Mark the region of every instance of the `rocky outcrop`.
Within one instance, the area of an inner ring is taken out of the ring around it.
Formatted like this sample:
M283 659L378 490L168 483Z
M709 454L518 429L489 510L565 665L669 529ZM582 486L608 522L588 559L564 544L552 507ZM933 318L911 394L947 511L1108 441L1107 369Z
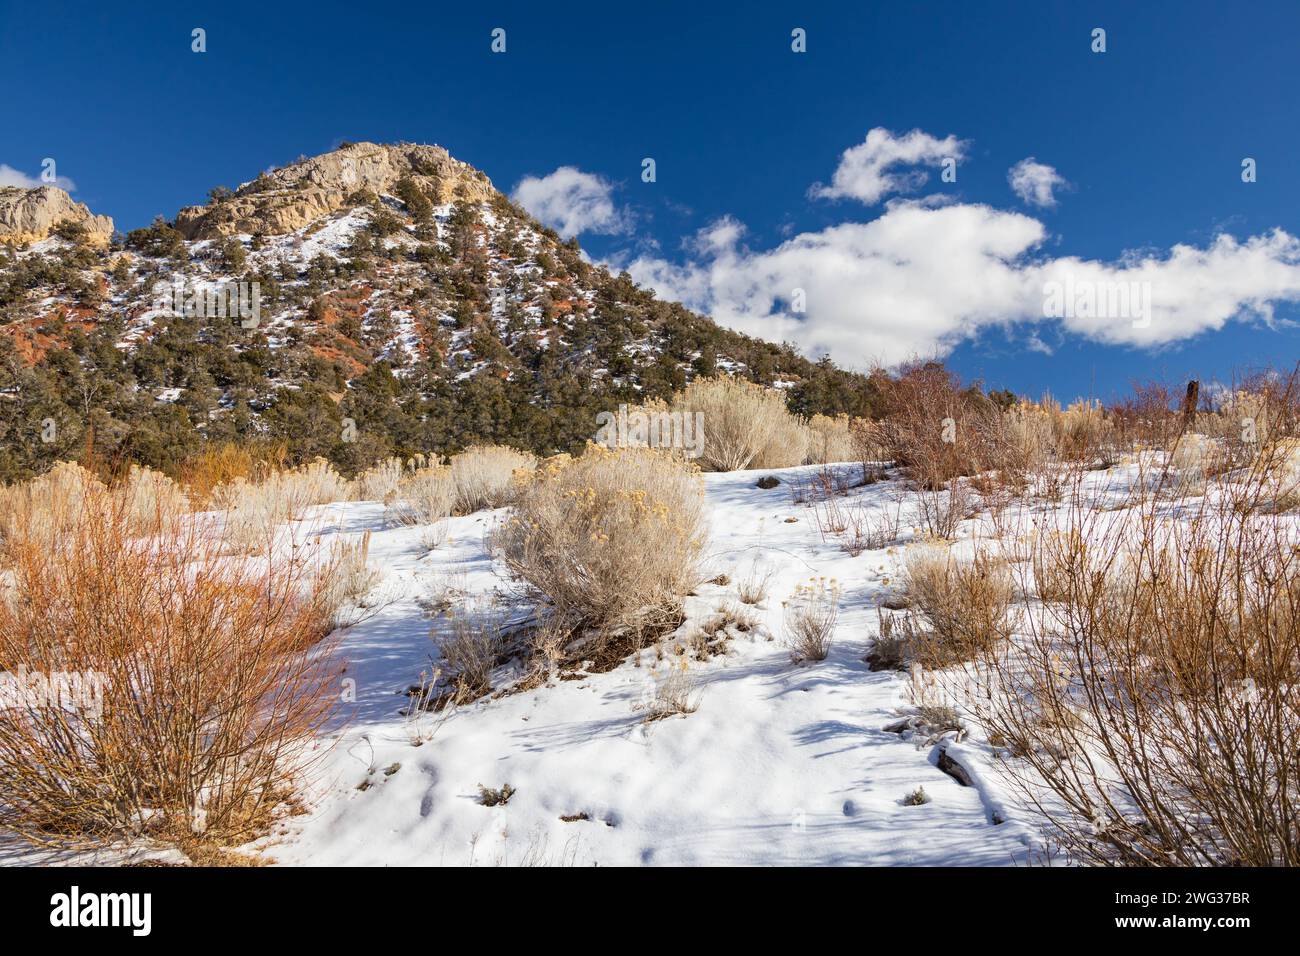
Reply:
M475 202L490 198L494 189L485 174L451 157L443 147L426 145L357 143L265 173L240 187L231 197L203 206L186 207L179 212L175 226L188 239L208 239L244 233L286 234L343 207L360 192L367 190L377 194L389 192L400 179L409 176L418 183L437 204L463 197Z
M21 244L40 240L49 236L56 226L65 221L78 223L85 227L93 242L106 242L113 233L113 222L110 217L93 215L85 204L75 201L62 189L50 185L35 188L0 187L0 243Z

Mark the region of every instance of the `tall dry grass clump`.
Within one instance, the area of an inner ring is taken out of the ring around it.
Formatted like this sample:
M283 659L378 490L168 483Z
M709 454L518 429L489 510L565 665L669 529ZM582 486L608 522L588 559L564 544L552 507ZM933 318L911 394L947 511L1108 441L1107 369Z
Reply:
M227 442L207 446L183 463L179 470L179 480L187 490L193 507L203 509L208 507L212 494L218 486L241 478L256 482L271 472L282 468L287 457L287 446L283 443L238 444Z
M496 533L493 543L509 570L552 607L553 617L570 632L583 632L593 640L597 652L618 637L636 638L672 622L680 612L683 597L698 583L697 564L706 536L702 482L691 466L654 450L634 448L611 451L592 444L580 458L559 457L543 463L523 485L513 512Z
M355 499L363 501L384 501L395 492L406 470L401 459L394 457L379 462L357 475L353 482L352 495Z
M730 471L751 468L778 468L802 464L807 454L808 434L802 422L788 410L785 397L779 390L771 389L731 376L720 376L712 379L696 379L674 398L673 409L692 414L699 413L703 415L704 451L698 462L705 468L717 471Z
M190 512L190 502L184 488L168 476L150 469L132 465L126 479L117 491L124 499L126 511L130 517L132 534L155 534Z
M531 471L536 465L536 459L533 455L505 446L473 446L452 457L450 463L450 475L456 494L455 510L462 514L468 514L482 509L503 507L511 502L516 486L516 475Z
M49 472L21 484L0 489L0 546L18 527L29 540L40 538L52 549L60 537L76 526L89 511L117 510L125 517L131 535L152 535L190 512L189 499L182 487L162 473L132 465L126 478L114 487L107 486L88 470L74 462L59 462Z
M360 616L359 602L379 582L381 575L369 566L369 555L371 532L366 531L356 540L336 539L327 553L317 574L313 598L321 619L326 622L329 630L352 625Z
M262 831L292 794L296 775L303 769L313 733L325 718L333 696L327 655L314 646L325 632L305 560L255 562L221 559L219 543L196 520L169 520L147 538L135 537L124 500L98 497L90 501L67 503L60 537L51 549L45 519L28 514L8 526L5 554L7 586L0 598L0 668L6 699L0 714L0 823L37 842L77 844L149 837L178 841L242 842Z
M1177 439L1169 456L1169 462L1175 470L1173 490L1182 495L1201 494L1206 488L1207 480L1228 470L1231 466L1228 450L1221 442L1199 433L1188 432Z
M800 664L824 660L829 653L838 619L842 589L837 580L815 577L807 582L800 584L783 604L785 639L793 663Z
M218 486L211 495L211 507L224 512L223 527L226 540L235 550L261 552L271 547L277 530L282 524L299 518L308 507L349 500L352 487L325 459L318 459L296 469L270 472L260 483L241 478Z
M1013 466L1021 475L1041 470L1055 458L1057 451L1056 439L1051 412L1040 403L1021 401L1003 411L1002 429L1009 455L1014 461Z
M1091 464L1100 462L1109 464L1115 459L1113 426L1099 400L1077 400L1062 410L1059 405L1050 399L1044 399L1044 404L1050 413L1056 454L1062 460Z
M825 464L850 461L855 460L857 449L849 417L845 414L834 416L815 414L806 421L808 450L805 463L816 464Z
M975 659L995 648L1010 635L1009 619L1014 593L1013 580L1005 564L987 553L980 553L970 560L957 560L948 547L920 545L910 548L905 555L905 590L913 610L920 620L908 619L905 625L909 639L908 656L927 667L936 668Z
M1300 614L1300 559L1294 525L1252 507L1262 477L1237 475L1216 478L1190 514L1169 518L1158 494L1123 512L1097 512L1077 489L1057 529L1040 537L1033 567L1051 568L1053 603L1026 603L1026 634L990 654L975 670L980 688L967 702L994 737L1007 743L1006 767L1024 802L1043 815L1055 840L1081 863L1128 865L1294 865L1300 862Z
M456 502L456 489L450 468L436 464L424 465L418 464L401 477L386 503L386 515L398 524L408 526L438 526L452 515Z
M331 463L321 457L297 468L276 473L283 494L289 502L292 512L296 514L310 506L326 504L349 500L351 496L351 484L337 472Z
M447 677L454 700L461 702L472 700L490 691L492 670L500 663L507 644L507 615L501 606L490 600L473 602L450 609L446 615L445 628L441 629L439 648L449 670Z
M49 550L54 550L60 540L83 519L87 511L103 510L109 496L107 487L91 472L73 462L58 462L45 474L24 483L0 488L0 551L6 550L18 534L26 541L42 541Z

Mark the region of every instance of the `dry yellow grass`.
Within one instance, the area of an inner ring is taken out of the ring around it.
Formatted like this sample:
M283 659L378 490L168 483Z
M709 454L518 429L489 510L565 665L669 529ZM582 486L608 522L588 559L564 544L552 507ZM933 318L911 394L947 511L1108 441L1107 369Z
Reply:
M545 462L522 484L514 511L495 534L494 543L509 570L543 598L569 630L587 630L600 647L613 637L660 627L680 611L682 597L694 588L699 575L697 564L705 538L702 483L692 467L654 450L633 448L611 451L591 444L580 458L559 457Z
M456 491L450 470L447 466L427 465L406 472L398 482L387 503L386 512L389 518L399 524L411 526L426 525L437 527L452 514L456 499Z
M803 463L807 453L808 435L801 421L788 410L784 394L735 377L722 376L712 379L697 379L674 397L673 406L676 411L703 415L704 451L699 461L702 467L719 472L752 468L787 467Z
M261 483L242 478L217 486L211 497L211 507L224 512L223 525L226 541L236 550L247 552L261 552L270 548L278 528L299 517L310 506L348 500L351 496L351 486L324 459L318 459L297 469L271 472Z
M824 660L831 647L838 618L842 589L837 580L816 577L797 586L790 596L783 604L785 640L793 662L799 664Z
M815 414L807 422L807 448L806 463L823 464L853 461L857 452L850 420L847 415L830 416Z
M464 515L486 508L498 508L510 503L517 487L516 476L530 472L536 465L536 459L533 455L505 446L473 446L452 457L450 464L450 476L455 489L455 510Z
M360 473L353 481L352 495L356 500L385 502L396 490L403 477L405 469L400 458L389 458Z
M905 585L908 598L926 626L912 629L915 645L910 655L928 666L936 667L973 659L1009 635L1008 618L1014 593L1011 576L1005 564L983 553L968 561L958 561L947 547L920 544L908 549L905 556Z

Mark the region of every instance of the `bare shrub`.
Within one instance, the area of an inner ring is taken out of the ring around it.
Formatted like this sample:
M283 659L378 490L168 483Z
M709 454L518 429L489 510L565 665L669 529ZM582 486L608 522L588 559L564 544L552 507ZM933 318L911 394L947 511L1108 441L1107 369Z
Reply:
M1300 811L1294 785L1300 774L1300 692L1300 592L1294 527L1240 504L1261 493L1249 482L1218 480L1193 513L1180 520L1162 521L1155 498L1128 512L1102 516L1077 494L1070 502L1061 533L1039 537L1045 552L1034 561L1057 566L1062 600L1028 616L1028 634L982 662L979 689L968 698L979 719L1013 754L1003 763L1026 804L1042 814L1056 840L1077 860L1099 865L1294 865L1300 862Z
M1134 396L1117 403L1110 410L1117 440L1122 447L1132 450L1146 448L1164 449L1170 447L1182 428L1181 419L1173 409L1174 395L1164 383L1151 382L1134 384Z
M819 504L831 502L832 507L837 503L830 500L843 496L854 483L852 476L846 470L828 465L823 465L816 468L802 471L788 477L787 482L793 504Z
M851 523L850 512L854 510L853 504L833 493L827 496L813 498L812 502L814 517L823 541L842 535L847 531Z
M968 485L963 479L952 478L946 487L921 487L917 494L918 517L923 530L932 537L951 540L955 535L960 522L973 513L975 504Z
M815 464L826 464L855 460L856 448L849 418L845 413L834 417L815 413L807 422L808 450L805 462Z
M696 682L690 672L687 657L683 655L667 663L665 676L654 678L653 692L648 699L635 703L633 708L644 712L643 722L650 723L670 717L694 713L699 705Z
M914 643L910 653L928 667L942 667L952 663L971 660L994 646L1008 635L1008 617L1014 593L1012 578L1004 563L982 553L969 562L954 559L949 549L928 545L910 547L905 556L905 581L908 598L926 626L914 629L910 635Z
M1032 567L1034 583L1033 593L1044 603L1057 603L1069 600L1075 579L1069 571L1078 560L1085 547L1085 542L1077 527L1063 530L1048 530L1029 542L1029 557Z
M486 508L502 507L512 501L516 486L516 475L524 475L536 466L535 456L504 446L473 446L450 460L450 476L455 488L457 513L466 514Z
M849 429L853 452L853 459L862 463L864 476L872 474L892 457L890 451L886 446L886 437L884 429L880 423L866 419L855 418L850 420Z
M134 538L124 502L98 499L62 532L62 547L48 549L39 518L24 518L9 530L10 597L0 601L0 670L8 674L93 676L97 694L93 707L72 706L21 693L0 714L0 822L36 842L81 844L147 837L177 841L243 842L262 832L292 794L295 780L309 759L308 745L335 700L328 654L316 645L328 628L310 591L308 561L299 557L273 563L222 560L217 542L195 522L173 520L148 539Z
M440 638L440 650L450 669L448 677L458 701L471 700L491 690L491 674L498 664L507 642L506 625L506 613L495 602L487 601L468 604L451 610L447 616L447 627Z
M832 496L813 500L814 516L823 540L836 539L841 550L855 557L867 550L874 550L886 547L898 538L901 526L901 503L891 510L888 506L881 509L860 498L848 499ZM958 520L963 513L957 510Z
M730 471L756 467L786 467L802 463L806 453L807 436L801 422L789 411L783 393L735 377L722 376L712 379L696 379L674 398L674 408L683 412L703 414L704 450L699 462L703 467L718 471Z
M773 568L760 565L759 561L756 556L750 563L747 571L738 576L736 583L737 592L741 602L747 605L760 605L765 601L771 589L771 583L775 572Z
M510 572L550 604L556 618L569 630L586 629L599 652L612 638L661 627L680 615L682 599L700 579L697 564L705 538L702 485L692 467L652 450L633 448L612 451L593 445L578 459L563 457L547 460L523 485L513 512L493 536L493 543Z
M330 629L349 626L356 622L359 602L379 582L380 574L368 566L371 533L367 530L355 541L339 540L334 543L318 574L316 597L322 618L329 622Z
M892 508L888 505L878 510L868 512L865 508L860 510L860 516L850 528L856 542L862 550L879 550L894 544L900 537L902 525L902 503L899 499Z
M951 479L999 466L1002 452L998 439L1000 435L1000 414L995 406L976 389L962 389L957 378L939 363L931 362L906 368L896 379L885 379L886 416L877 429L881 443L891 459L906 469L909 476L922 488L932 490L944 487Z
M837 581L818 576L795 588L789 599L783 603L785 638L793 662L797 664L825 660L833 641L842 590Z

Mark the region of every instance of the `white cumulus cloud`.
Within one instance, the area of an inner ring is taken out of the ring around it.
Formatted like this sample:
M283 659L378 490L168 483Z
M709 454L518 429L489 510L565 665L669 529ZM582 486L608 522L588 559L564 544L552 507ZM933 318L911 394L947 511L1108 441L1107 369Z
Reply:
M527 176L516 185L512 195L515 201L540 221L567 238L582 233L615 234L627 229L626 215L616 207L612 199L613 184L599 176L570 166L564 166L543 177Z
M68 192L73 192L76 188L75 183L68 177L58 176L53 183L42 182L39 178L29 176L21 171L6 164L0 163L0 187L14 187L29 189L50 185L54 185Z
M1034 216L981 204L894 201L872 221L844 223L796 235L769 249L753 249L746 245L744 224L728 216L713 223L685 244L688 259L679 263L647 254L620 262L638 282L715 318L723 325L771 341L790 341L812 357L828 352L840 364L860 368L941 354L993 327L1024 326L1030 348L1049 349L1038 333L1054 327L1100 343L1151 348L1177 343L1236 321L1274 322L1276 305L1300 302L1300 240L1281 229L1241 239L1222 233L1203 247L1179 243L1166 251L1126 253L1111 261L1045 253L1048 229Z
M1052 207L1056 205L1055 189L1068 185L1053 166L1037 162L1035 158L1031 156L1020 161L1008 171L1008 181L1012 189L1025 203L1041 207Z
M772 341L790 341L812 356L829 352L840 364L864 367L878 360L893 365L919 354L942 354L979 328L1027 315L1040 300L1017 260L1046 237L1042 224L1027 216L979 205L950 205L933 209L919 204L895 206L872 222L843 224L796 236L768 251L752 251L733 242L682 266L642 257L626 265L633 278L710 315L725 326ZM803 290L804 313L789 311L797 290Z
M911 168L921 165L939 166L946 159L960 160L965 156L966 143L951 135L941 139L917 129L899 136L884 128L879 127L871 129L863 143L845 150L835 171L830 185L815 184L809 192L816 198L855 198L871 206L889 194L915 191L929 179L926 170Z

